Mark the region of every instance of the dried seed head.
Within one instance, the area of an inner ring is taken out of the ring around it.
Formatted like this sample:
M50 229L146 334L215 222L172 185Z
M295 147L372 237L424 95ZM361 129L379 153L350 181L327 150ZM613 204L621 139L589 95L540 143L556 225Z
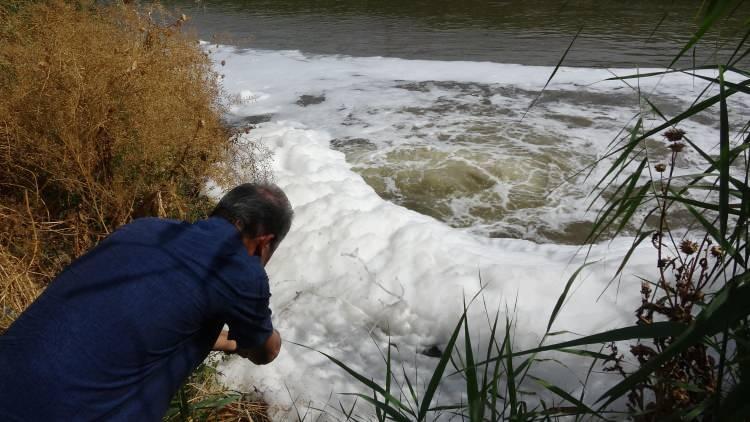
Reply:
M680 129L672 128L668 129L663 135L665 137L671 142L676 142L682 140L686 132Z
M684 148L685 146L686 145L680 142L675 142L671 144L667 147L670 149L674 152L681 152Z
M648 357L653 356L657 354L655 350L648 346L641 344L633 345L630 348L631 353L636 356L641 356Z
M687 239L682 241L679 247L681 251L687 255L690 255L694 253L698 250L698 244L690 240Z
M647 282L642 282L641 289L641 293L643 296L648 297L650 294L652 290Z
M666 169L666 164L660 163L655 165L655 170L660 173L664 172Z
M656 247L658 247L658 243L660 240L662 236L661 232L655 231L652 235L651 241L652 239L652 244Z
M711 254L714 258L720 258L723 254L724 253L723 249L717 246L713 246L710 250Z

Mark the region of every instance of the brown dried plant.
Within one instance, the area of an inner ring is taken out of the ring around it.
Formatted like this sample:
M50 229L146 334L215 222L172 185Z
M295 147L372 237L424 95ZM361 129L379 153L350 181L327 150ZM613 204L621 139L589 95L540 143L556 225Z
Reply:
M51 0L40 2L9 2L0 4L0 312L0 334L62 268L122 224L141 216L161 216L190 220L204 215L211 202L200 193L208 177L225 185L237 179L226 164L239 144L222 120L221 88L209 58L194 39L179 31L185 16L159 23L151 15L164 19L165 13L118 3L103 6L84 1Z
M668 224L669 207L668 194L678 156L685 146L680 142L686 132L673 128L665 133L671 153L669 164L655 164L659 179L655 186L657 190L659 223L651 238L652 244L657 252L658 277L656 281L642 279L641 290L641 305L636 311L637 325L649 325L656 321L669 321L688 325L694 322L695 316L705 302L706 291L723 262L723 251L713 244L707 233L697 242L689 238L676 239ZM672 417L681 410L695 408L715 394L717 386L716 364L705 343L698 343L684 349L674 357L668 360L649 377L635 386L628 395L628 406L635 421L661 421ZM655 339L650 343L639 342L630 347L630 352L641 366L662 352L676 339L669 337ZM615 370L626 376L619 357L615 356L610 370ZM668 166L669 172L665 178L665 171Z

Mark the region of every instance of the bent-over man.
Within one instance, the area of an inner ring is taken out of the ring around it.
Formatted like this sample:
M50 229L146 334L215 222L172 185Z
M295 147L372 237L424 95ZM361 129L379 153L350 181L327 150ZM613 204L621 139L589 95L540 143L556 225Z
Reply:
M274 360L281 347L281 336L272 327L269 305L270 289L264 267L289 230L294 213L285 195L277 186L245 184L233 189L223 197L209 218L193 224L154 218L139 219L120 228L96 247L67 267L0 338L0 420L39 421L76 421L87 420L158 421L163 417L175 392L212 349L242 355L257 364L266 364ZM221 331L226 323L230 331Z

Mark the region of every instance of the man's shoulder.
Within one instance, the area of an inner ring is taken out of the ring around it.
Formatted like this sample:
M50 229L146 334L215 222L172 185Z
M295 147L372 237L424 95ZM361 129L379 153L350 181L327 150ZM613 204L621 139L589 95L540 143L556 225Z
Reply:
M189 226L189 223L173 219L160 218L156 217L144 217L138 218L123 226L124 227L160 227L185 226Z
M148 217L136 219L119 227L100 243L96 249L100 247L105 247L126 246L129 250L135 246L162 245L180 238L191 225L187 223L176 220Z
M165 231L176 231L183 230L191 226L189 223L171 219L167 219L152 217L145 217L136 219L118 228L115 234L122 236L123 235L127 235L153 234Z

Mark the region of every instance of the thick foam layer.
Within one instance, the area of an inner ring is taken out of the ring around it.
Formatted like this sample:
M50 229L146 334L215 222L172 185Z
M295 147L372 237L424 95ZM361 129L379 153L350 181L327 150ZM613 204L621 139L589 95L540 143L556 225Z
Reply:
M287 192L297 214L291 232L274 257L268 269L272 282L274 322L286 341L282 355L271 365L259 368L240 358L232 358L219 366L228 385L245 390L258 389L270 403L289 409L290 393L300 407L330 405L334 413L341 393L362 391L354 380L317 353L290 343L297 342L339 357L355 369L380 380L385 368L379 351L384 349L389 339L399 347L393 351L396 367L404 366L409 374L414 375L415 358L423 378L437 361L418 353L435 346L444 347L461 313L463 297L472 297L484 283L484 297L490 311L516 307L516 347L530 347L539 341L550 313L568 277L584 260L575 246L541 245L524 240L490 239L457 230L431 218L382 200L346 162L343 154L329 149L329 134L295 127L294 123L266 123L252 135L274 151L277 182ZM638 298L639 283L627 277L618 300L615 287L596 302L629 244L629 239L619 239L611 245L595 247L590 259L601 261L585 270L553 329L585 333L630 323ZM545 364L535 373L574 390L577 382L567 369ZM488 328L480 305L472 306L471 322L486 342ZM454 378L442 392L442 404L460 400L460 381ZM646 275L653 257L647 252L634 256L634 269ZM569 366L580 377L585 371L585 361L570 361Z
M305 56L295 52L241 51L223 47L214 52L217 61L224 60L225 86L242 100L231 109L235 120L261 124L243 140L259 142L273 151L276 182L287 192L297 214L292 229L268 267L273 295L274 322L285 340L283 351L275 363L259 368L240 358L231 358L219 365L226 383L241 390L259 390L274 407L276 420L285 420L293 401L303 412L309 407L338 413L339 393L364 392L359 384L324 357L292 342L330 353L367 376L382 381L386 369L381 354L391 339L395 368L403 368L421 389L437 360L421 353L443 349L462 311L463 301L484 287L483 297L490 313L514 309L516 349L535 346L545 331L548 318L569 276L584 262L578 247L513 239L487 238L486 232L515 230L538 241L545 223L553 231L590 218L583 214L586 183L570 184L558 190L549 190L580 165L598 156L634 110L629 93L618 81L586 85L611 75L605 70L561 68L545 101L521 122L517 121L553 69L484 63L408 61L395 59ZM653 276L655 256L647 246L634 254L624 277L600 297L633 239L621 238L592 248L588 261L598 261L582 272L552 330L585 333L632 324L641 284L633 275ZM534 367L532 373L578 394L590 361L558 356L568 368L549 362ZM685 75L676 75L668 85L641 86L682 104L702 85ZM489 327L481 303L471 306L470 320L477 339L487 342ZM441 388L440 405L462 401L462 380L453 376ZM703 146L712 143L711 121L693 121L684 125ZM587 389L590 399L618 380L616 376L593 374ZM480 234L454 228L430 216L436 208L440 219L459 226L471 226ZM414 208L425 207L423 215L383 199L381 195ZM686 171L691 167L689 154L684 161Z
M580 244L593 217L587 214L587 196L600 174L596 172L587 180L575 172L596 160L639 110L638 93L620 81L602 81L612 76L629 74L635 71L562 68L530 111L553 68L491 63L428 61L337 56L311 56L292 51L237 50L221 47L214 52L216 59L224 61L225 86L238 97L232 111L238 124L275 120L292 120L330 134L332 147L345 153L353 168L384 198L455 226L493 237L512 237L544 242ZM640 80L640 90L671 116L692 102L707 83L684 73ZM716 139L716 122L709 113L681 125L699 145L708 146ZM650 146L652 157L665 156L666 146L657 135ZM689 150L684 156L683 170L696 172L697 155ZM650 113L645 113L647 128L661 122ZM734 116L740 124L749 116Z

